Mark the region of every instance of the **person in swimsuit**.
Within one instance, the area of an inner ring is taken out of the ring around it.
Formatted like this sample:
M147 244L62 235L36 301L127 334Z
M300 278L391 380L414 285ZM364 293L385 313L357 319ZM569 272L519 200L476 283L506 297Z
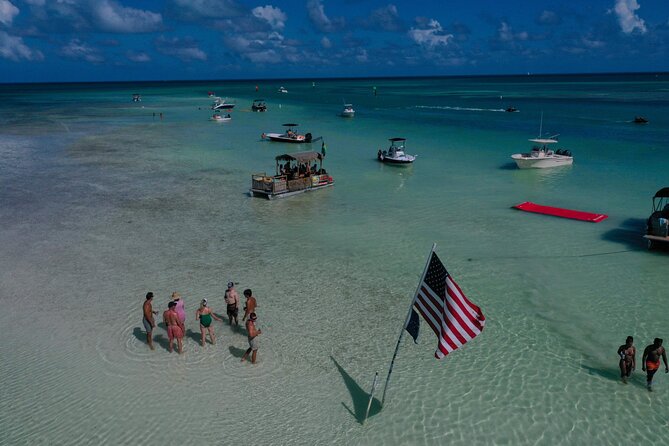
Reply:
M176 304L176 311L178 315L180 322L181 320L182 329L185 334L185 322L186 316L185 305L183 299L179 293L175 291L172 294L172 299Z
M252 353L252 358L251 360L252 364L256 364L257 355L257 351L259 347L259 341L258 336L263 332L259 329L257 329L255 324L257 318L256 313L252 312L249 316L249 319L246 323L246 327L248 336L249 347L241 358L241 362L244 362L250 353Z
M630 376L636 365L635 360L636 350L633 344L633 337L629 335L626 339L626 343L620 346L619 347L617 352L620 358L619 365L621 372L621 378L623 383L627 384L627 378Z
M238 320L239 298L238 294L234 287L234 284L231 280L227 285L227 289L225 292L224 297L227 307L226 309L230 324L231 327L234 319L236 325L239 326Z
M143 306L143 325L146 331L147 338L147 342L151 350L154 350L154 347L152 337L152 332L156 325L154 318L154 314L158 314L158 311L152 311L152 300L154 296L153 292L148 292Z
M176 303L172 300L168 305L168 309L163 314L163 321L167 327L169 346L169 352L173 352L173 341L176 337L179 355L183 350L183 345L182 341L184 334L180 320L176 311Z
M246 311L243 317L244 322L250 314L255 312L257 304L256 298L252 294L252 289L245 289L243 293L246 298L246 302L244 310Z
M218 318L211 310L207 305L207 300L205 297L202 301L200 306L195 315L196 319L200 321L201 339L201 344L204 348L206 341L206 331L208 330L210 337L211 343L215 345L215 336L212 325L212 318L218 321L222 321L222 319Z
M652 391L652 381L654 375L660 367L660 356L663 360L665 365L665 373L669 373L669 366L667 363L666 351L662 345L664 339L655 338L653 344L647 346L644 350L642 361L642 370L647 371L647 387L648 391Z

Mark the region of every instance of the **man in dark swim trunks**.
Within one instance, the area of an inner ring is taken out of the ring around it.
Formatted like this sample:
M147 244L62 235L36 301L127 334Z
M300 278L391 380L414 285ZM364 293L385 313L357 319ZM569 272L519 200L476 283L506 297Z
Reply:
M156 325L154 318L154 314L158 314L158 311L152 311L152 300L154 296L152 292L148 292L146 295L146 299L143 305L143 324L146 331L147 338L147 342L151 350L155 350L154 349L152 338L152 332Z
M238 320L239 298L238 294L234 287L234 284L231 280L227 285L227 290L225 291L224 298L227 307L226 309L230 324L231 327L234 319L236 325L239 326Z
M667 363L667 359L666 352L663 346L662 347L663 340L659 338L655 338L653 344L647 346L644 351L642 359L642 370L647 371L647 387L648 391L652 391L652 381L654 375L660 367L660 357L662 358L665 365L665 373L669 373L669 366Z
M635 358L636 350L633 344L633 336L628 336L625 343L619 347L617 352L620 358L619 365L621 372L621 378L623 383L627 384L627 379L635 368Z

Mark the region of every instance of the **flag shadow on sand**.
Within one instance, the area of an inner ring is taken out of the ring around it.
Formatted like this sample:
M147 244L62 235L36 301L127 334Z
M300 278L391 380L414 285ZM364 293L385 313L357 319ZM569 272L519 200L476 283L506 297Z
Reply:
M364 421L370 394L359 385L340 365L333 356L330 356L342 377L351 397L353 405L353 411L343 401L342 404L347 411L355 418L358 423L363 424ZM373 398L368 417L369 418L377 414L381 411L381 403L377 398ZM371 381L369 384L371 389Z

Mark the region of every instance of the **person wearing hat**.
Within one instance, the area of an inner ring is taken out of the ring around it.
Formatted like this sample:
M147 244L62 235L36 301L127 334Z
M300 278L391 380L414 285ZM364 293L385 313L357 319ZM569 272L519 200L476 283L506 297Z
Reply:
M212 325L212 318L218 321L223 321L216 316L208 306L208 302L205 297L202 301L200 306L195 315L196 319L200 321L201 339L201 344L204 348L206 341L206 331L208 331L210 336L211 343L215 345L215 336Z
M241 358L241 362L244 362L250 353L252 353L251 360L252 364L256 364L257 355L257 351L259 347L259 341L258 337L262 332L261 330L256 328L256 323L257 317L255 311L249 314L249 318L246 322L246 326L248 337L249 347Z
M234 283L231 281L227 283L227 288L224 294L224 299L226 303L227 307L226 309L230 324L231 327L234 319L236 325L239 325L238 321L239 297L237 292L234 287Z
M146 331L147 338L147 342L151 350L154 350L153 342L152 337L152 332L156 325L154 318L154 314L159 312L152 310L152 300L154 296L153 292L148 292L143 306L143 325Z

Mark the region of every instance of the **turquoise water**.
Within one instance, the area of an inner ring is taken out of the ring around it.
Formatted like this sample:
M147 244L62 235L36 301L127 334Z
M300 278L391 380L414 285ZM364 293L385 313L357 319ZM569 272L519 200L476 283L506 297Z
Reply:
M647 393L640 369L627 386L619 383L616 348L633 334L639 351L655 337L667 337L669 252L647 252L642 236L654 192L667 184L669 79L668 75L627 75L341 80L254 82L36 85L0 86L0 282L1 322L6 337L0 347L0 428L5 444L228 444L236 442L271 444L619 444L633 442L667 443L669 377L658 373L654 393ZM375 370L384 379L397 337L432 243L467 296L481 307L488 321L482 335L439 362L432 357L437 342L424 323L420 345L404 339L382 411L376 402L365 426L360 423ZM271 202L247 196L251 173L274 170L274 155L305 148L261 141L260 135L291 121L328 142L325 166L337 181L333 188ZM262 342L257 366L238 362L247 345L244 334L215 321L218 343L201 348L194 313L203 296L223 314L222 292L228 279L256 293ZM154 307L163 311L173 290L183 294L188 314L184 356L167 353L165 328L156 329L156 351L148 350L140 323L144 293L155 292ZM509 155L530 148L526 139L538 136L542 113L544 134L560 134L561 146L574 152L574 166L548 170L517 170ZM609 219L593 224L524 213L510 208L523 201L609 214ZM415 166L404 168L380 165L374 155L393 136L407 137L407 152L419 154ZM210 122L208 90L237 101L231 123ZM268 101L268 113L250 113L251 101L261 96ZM353 103L357 113L352 120L337 116L343 102ZM636 114L649 118L647 126L629 123ZM142 103L131 103L131 93L142 93ZM511 104L520 112L503 112ZM289 94L275 92L283 84Z

